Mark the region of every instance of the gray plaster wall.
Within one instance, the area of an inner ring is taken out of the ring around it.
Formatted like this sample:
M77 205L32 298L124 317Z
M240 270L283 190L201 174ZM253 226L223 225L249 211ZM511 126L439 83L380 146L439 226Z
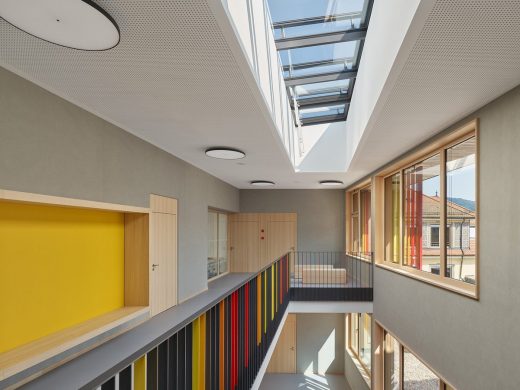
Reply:
M345 194L344 190L311 190L240 190L240 212L294 212L298 213L297 230L299 251L344 251L345 243Z
M0 67L0 188L5 189L148 207L150 193L178 198L179 230L179 298L183 300L207 288L207 209L213 207L230 211L239 211L239 193L237 189L86 111L15 75Z
M517 335L520 324L520 146L520 88L516 88L476 112L466 119L480 118L480 210L480 300L475 300L375 267L375 282L374 316L415 352L446 380L459 390L519 389L520 384L520 340Z
M318 373L318 369L322 367L326 368L325 374L344 374L345 322L345 314L313 314L297 314L296 321L297 331L297 362L296 373L303 373L309 370L314 373Z

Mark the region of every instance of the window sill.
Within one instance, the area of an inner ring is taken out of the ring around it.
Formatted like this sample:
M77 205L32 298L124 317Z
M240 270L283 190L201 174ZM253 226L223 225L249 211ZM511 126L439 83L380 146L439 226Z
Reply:
M371 378L370 374L367 369L361 362L357 356L352 351L348 346L346 350L349 356L353 362L360 374L362 376L366 383L369 388L371 388Z
M376 263L377 267L394 272L407 277L447 290L472 299L479 300L477 285L473 285L457 280L446 278L441 278L440 276L398 265L390 264L386 262L384 263Z

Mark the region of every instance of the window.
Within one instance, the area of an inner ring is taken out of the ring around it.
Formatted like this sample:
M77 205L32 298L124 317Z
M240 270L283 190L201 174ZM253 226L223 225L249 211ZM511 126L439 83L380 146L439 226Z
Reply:
M440 389L440 379L425 365L414 355L410 351L403 347L403 390L436 390Z
M207 276L209 280L228 272L227 219L227 214L215 211L208 211L208 263Z
M391 266L406 274L416 276L426 281L440 282L446 287L471 296L476 296L477 244L478 235L477 216L477 192L476 188L477 166L477 146L476 129L460 138L451 140L444 146L429 151L428 155L384 177L381 185L384 193L384 246L383 263Z
M431 249L426 251L427 246L423 236L423 226L428 226L434 224L439 227L440 221L440 217L441 205L439 196L440 192L440 155L437 154L404 170L404 232L403 261L404 265L412 267L422 271L431 272L432 265L435 266L440 262L440 249Z
M430 226L430 238L429 236L430 241L428 242L430 242L429 246L432 247L439 247L440 243L439 238L440 230L439 226Z
M347 245L348 251L357 254L361 257L366 257L370 258L371 250L371 188L370 186L360 189L347 192L350 202L349 211L350 209L350 216L349 225L347 229L349 236L349 241Z
M386 331L384 331L383 346L384 353L382 357L382 363L384 390L456 390L444 381L408 349L402 345L399 341Z
M400 381L401 349L400 344L390 334L386 333L384 340L384 390L400 390Z
M473 137L451 147L446 150L446 170L447 174L446 185L446 198L447 230L450 234L447 249L447 261L446 276L472 284L476 283L476 214L476 139Z
M367 373L370 374L371 368L371 345L372 329L371 325L372 317L369 313L352 313L348 315L349 339L348 346L351 351L359 361Z

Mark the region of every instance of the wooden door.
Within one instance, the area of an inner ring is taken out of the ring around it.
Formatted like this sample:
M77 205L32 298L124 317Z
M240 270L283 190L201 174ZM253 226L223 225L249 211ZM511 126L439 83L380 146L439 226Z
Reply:
M296 373L296 314L288 314L279 338L272 356L269 363L267 370L268 373Z
M150 215L150 311L152 316L157 314L177 304L177 217L176 213L177 207L177 201L174 199L152 195L156 198L163 198L159 200L152 201L152 212Z
M288 252L296 250L296 221L268 221L266 229L266 238L267 252L266 265L282 256Z
M259 222L255 217L245 218L237 214L229 216L229 252L230 256L231 272L256 272L259 268Z

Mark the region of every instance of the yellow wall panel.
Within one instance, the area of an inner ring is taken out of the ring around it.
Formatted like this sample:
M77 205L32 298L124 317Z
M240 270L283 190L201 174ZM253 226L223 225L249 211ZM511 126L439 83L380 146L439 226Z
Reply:
M0 201L0 310L2 317L0 324L0 353L124 306L124 217L122 213Z

